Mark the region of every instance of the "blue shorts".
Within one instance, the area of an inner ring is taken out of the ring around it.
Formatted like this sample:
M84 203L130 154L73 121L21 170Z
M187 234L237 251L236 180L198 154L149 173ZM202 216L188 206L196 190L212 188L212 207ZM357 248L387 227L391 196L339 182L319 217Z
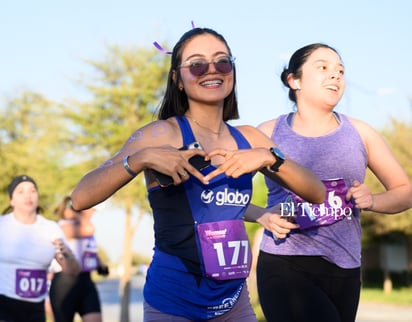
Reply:
M209 322L221 322L225 321L242 322L257 322L256 316L250 303L249 294L246 285L242 290L238 300L232 309L228 312L218 317L207 320ZM166 321L177 322L188 322L193 321L189 319L184 317L174 316L169 314L163 313L150 306L147 302L144 302L144 322L162 322Z

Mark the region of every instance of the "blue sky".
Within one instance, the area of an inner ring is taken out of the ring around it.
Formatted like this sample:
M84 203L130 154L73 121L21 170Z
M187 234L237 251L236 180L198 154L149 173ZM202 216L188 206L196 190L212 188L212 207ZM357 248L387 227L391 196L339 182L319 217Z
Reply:
M0 2L0 38L2 43L0 53L0 101L25 89L37 91L52 99L61 100L69 97L82 98L84 94L75 83L76 79L88 74L89 70L83 59L102 60L107 45L136 46L151 47L153 41L170 44L170 49L181 35L190 28L192 19L196 26L213 28L225 36L236 59L238 94L241 118L236 122L255 125L293 109L280 82L279 76L289 57L297 49L312 42L324 42L334 47L340 52L346 69L347 92L336 110L362 120L381 130L391 117L406 121L412 121L412 83L411 79L412 65L412 2L405 0L348 0L336 2L316 0L303 0L281 1L276 0L234 1L220 1L212 0L201 2L183 0L179 1L98 0L40 0L36 1L6 0Z

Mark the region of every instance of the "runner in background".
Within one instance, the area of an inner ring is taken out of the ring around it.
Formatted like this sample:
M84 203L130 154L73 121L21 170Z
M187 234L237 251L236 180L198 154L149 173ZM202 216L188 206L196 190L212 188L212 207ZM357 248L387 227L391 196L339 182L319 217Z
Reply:
M63 232L56 222L47 219L40 214L38 186L34 179L26 175L19 175L12 180L8 187L8 191L10 199L10 204L0 217L0 321L13 322L42 322L46 320L45 309L45 299L47 295L48 287L47 278L48 268L54 258L66 275L74 278L79 271L79 265L70 249L65 243Z
M89 209L78 212L73 210L70 206L71 204L70 197L65 197L56 209L56 214L61 218L58 223L64 232L66 238L74 254L81 265L81 272L76 276L72 276L60 271L59 265L53 265L54 272L50 289L50 300L53 311L55 322L72 322L76 313L80 315L83 322L102 322L101 304L97 288L91 277L91 272L96 271L101 275L106 276L109 274L108 267L100 261L96 241L94 237L95 227L91 220L92 217L95 212L94 208Z

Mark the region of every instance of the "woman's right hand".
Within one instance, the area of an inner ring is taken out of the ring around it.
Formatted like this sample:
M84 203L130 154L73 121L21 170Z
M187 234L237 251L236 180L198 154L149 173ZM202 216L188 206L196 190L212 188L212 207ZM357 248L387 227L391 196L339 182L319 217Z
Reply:
M160 146L158 147L154 147L146 148L137 153L142 153L142 155L145 163L145 167L156 171L171 177L174 185L180 184L189 179L189 174L191 174L203 183L205 184L209 183L205 179L201 172L198 171L188 160L195 155L199 155L204 158L207 154L202 150L197 149L183 150L176 149L175 147L169 146ZM128 158L133 160L133 154Z
M80 271L80 264L79 264L70 248L66 245L62 239L59 238L52 241L53 244L55 248L55 258L59 264L62 268L63 272L65 272L72 275L77 275Z
M282 239L286 238L289 233L294 229L298 229L299 225L291 221L292 217L286 217L281 215L280 205L270 208L260 217L256 221L260 224L267 230L271 232L276 240L278 239Z

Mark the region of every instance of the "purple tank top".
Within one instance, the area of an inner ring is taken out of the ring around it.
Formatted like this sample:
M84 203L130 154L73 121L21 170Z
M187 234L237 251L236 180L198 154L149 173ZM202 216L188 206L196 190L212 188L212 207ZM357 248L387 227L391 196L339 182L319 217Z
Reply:
M360 136L355 128L350 122L347 117L341 114L336 114L340 122L339 127L334 131L324 136L318 137L304 137L294 132L288 123L288 115L282 115L278 118L271 137L285 154L296 162L313 171L320 179L325 180L339 178L343 179L347 187L351 187L353 180L364 181L367 165L367 153ZM361 236L360 213L359 209L354 209L352 215L331 225L314 227L306 230L293 230L287 238L276 242L269 231L265 231L261 244L261 250L268 253L283 255L298 255L321 256L327 260L343 268L352 268L359 267L361 263ZM288 191L269 179L265 178L268 189L268 207L285 201L288 195Z

